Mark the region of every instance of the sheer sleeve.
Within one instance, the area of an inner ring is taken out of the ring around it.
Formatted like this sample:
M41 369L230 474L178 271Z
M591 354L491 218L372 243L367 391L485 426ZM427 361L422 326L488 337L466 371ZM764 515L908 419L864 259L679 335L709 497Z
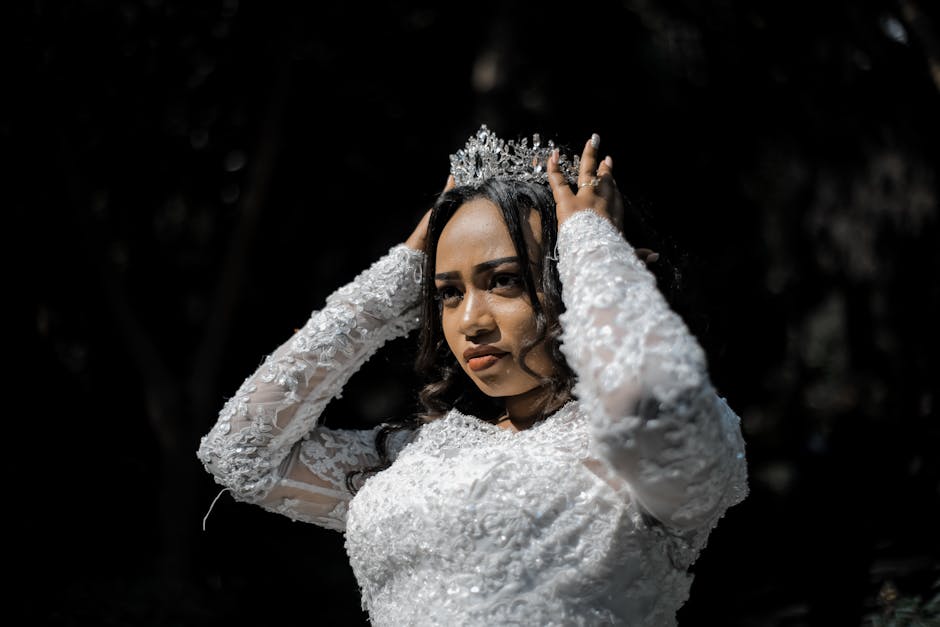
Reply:
M215 425L201 440L197 455L217 482L229 489L237 500L254 503L288 516L340 530L344 529L346 507L351 496L346 486L347 473L375 466L379 461L374 444L374 431L325 429L316 422L329 401L339 395L345 383L377 349L389 340L406 334L417 326L423 254L399 244L350 283L329 296L323 309L314 312L304 326L264 361L223 406Z
M710 384L704 352L680 317L670 308L656 286L655 278L611 223L592 211L583 211L569 218L559 229L558 254L566 311L562 316L562 350L578 377L575 392L590 418L593 451L602 464L624 479L629 491L644 509L666 524L685 530L713 522L726 508L743 499L747 493L744 448L739 419Z

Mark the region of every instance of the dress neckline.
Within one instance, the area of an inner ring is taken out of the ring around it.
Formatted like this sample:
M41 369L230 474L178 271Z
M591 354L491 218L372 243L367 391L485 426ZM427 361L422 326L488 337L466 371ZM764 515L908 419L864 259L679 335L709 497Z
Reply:
M546 431L551 431L554 425L566 423L578 414L574 410L577 402L573 399L568 401L554 413L535 423L526 429L514 431L500 427L496 424L482 420L472 415L465 414L456 409L452 409L442 420L452 422L459 422L483 432L493 433L496 437L501 437L509 439L533 437L537 434Z

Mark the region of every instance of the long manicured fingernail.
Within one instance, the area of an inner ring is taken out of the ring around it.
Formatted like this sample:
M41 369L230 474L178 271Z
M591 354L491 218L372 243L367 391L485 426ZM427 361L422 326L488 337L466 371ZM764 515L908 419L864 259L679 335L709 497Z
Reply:
M605 157L604 161L608 168L612 168L613 166L613 162L611 156L606 156L608 157Z
M552 151L551 157L553 164L557 165L557 164L559 160L560 150L557 148Z
M600 141L600 137L597 133L593 133L590 140L591 146L595 149L599 148Z

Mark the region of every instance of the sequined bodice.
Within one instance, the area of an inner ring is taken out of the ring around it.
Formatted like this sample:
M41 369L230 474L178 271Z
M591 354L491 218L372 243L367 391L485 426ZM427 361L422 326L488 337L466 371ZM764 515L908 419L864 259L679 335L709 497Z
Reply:
M674 534L641 513L623 485L612 485L591 470L587 420L574 401L553 416L525 432L512 433L456 412L424 428L391 468L370 480L353 500L348 517L346 545L357 579L380 585L364 586L364 601L377 625L610 625L624 622L624 617L644 617L644 624L668 624L688 593L691 579L680 565L691 564L705 533Z
M332 430L315 424L323 407L381 343L414 328L421 255L400 246L330 298L297 335L275 352L228 403L198 451L208 470L238 498L289 516L345 532L348 555L361 588L363 605L374 625L670 625L689 592L689 570L721 515L746 495L746 472L739 420L709 384L703 352L680 319L668 308L653 279L622 237L601 217L587 211L568 220L559 231L559 269L564 287L563 352L578 376L576 400L524 432L513 433L454 411L414 432L400 432L390 441L393 465L369 478L354 497L346 488L346 473L378 463L373 431Z

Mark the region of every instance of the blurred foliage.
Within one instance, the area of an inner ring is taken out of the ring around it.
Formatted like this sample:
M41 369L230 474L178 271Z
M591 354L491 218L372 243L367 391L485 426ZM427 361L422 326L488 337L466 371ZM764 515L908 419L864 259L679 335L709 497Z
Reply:
M940 624L940 580L936 580L931 592L932 596L926 602L919 596L901 596L893 583L889 581L884 584L879 592L878 599L881 609L866 616L867 623L874 627L934 627Z

